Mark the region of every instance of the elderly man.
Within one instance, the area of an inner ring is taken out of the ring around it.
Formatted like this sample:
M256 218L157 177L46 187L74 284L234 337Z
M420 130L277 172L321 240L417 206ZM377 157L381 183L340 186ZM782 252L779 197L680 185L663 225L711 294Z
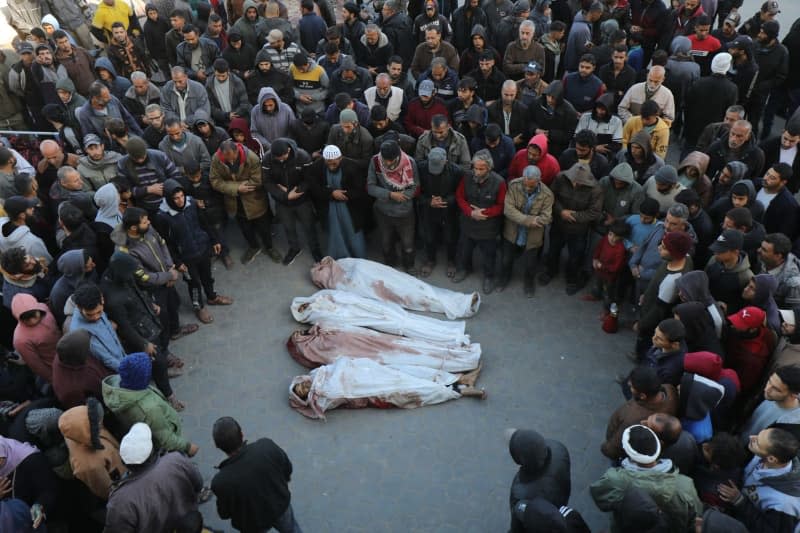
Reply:
M508 44L504 54L503 63L503 73L510 79L517 80L522 77L526 67L530 62L534 61L541 65L545 64L545 53L542 45L534 41L535 26L532 21L525 20L519 27L519 38Z
M675 118L675 106L673 93L663 85L666 73L664 67L657 65L650 68L646 81L634 84L625 94L618 106L618 115L625 124L633 115L640 115L642 105L645 101L652 100L658 104L661 117L670 125Z
M706 174L710 176L716 176L730 161L740 161L746 165L748 170L746 176L754 181L761 176L765 159L763 150L757 144L751 123L745 120L738 120L731 125L729 131L711 144L707 151L710 159Z
M202 84L190 79L185 69L180 66L176 66L171 69L171 79L161 88L161 104L165 112L176 116L180 119L183 125L187 126L195 121L195 111L202 109L210 116L211 109L206 90Z
M147 119L145 111L148 105L153 104L160 104L161 98L161 94L158 87L150 81L147 74L141 71L135 71L130 76L132 86L128 88L122 100L124 107L133 115L140 127L146 128L150 122Z
M39 149L43 159L37 164L36 173L36 177L41 194L46 197L52 184L57 180L57 173L59 169L65 166L76 167L78 163L79 159L77 155L64 152L60 145L51 139L48 139L41 142Z
M412 24L408 17L401 8L399 0L389 0L383 3L381 31L385 34L395 53L401 57L403 62L403 67L410 65L412 58L415 54L414 43L412 36L413 29Z
M538 167L530 165L525 168L522 176L509 184L504 203L504 213L505 217L502 246L502 269L497 291L501 292L510 281L514 260L522 254L524 265L524 292L526 297L531 298L535 295L535 279L538 255L544 241L545 228L552 220L552 212L554 196L548 187L541 182L541 173Z
M418 79L430 64L433 58L440 57L444 58L449 68L458 71L459 63L459 58L458 51L448 42L442 40L442 34L440 29L436 27L431 27L425 30L425 42L421 43L417 45L411 65L411 73L413 77Z
M458 249L457 270L452 279L455 284L465 280L471 271L473 253L476 246L481 250L483 271L483 293L490 294L496 287L495 267L497 251L497 237L501 229L506 191L506 181L492 170L493 160L488 150L480 150L471 158L472 172L464 176L456 191L456 201L461 211L460 224L460 236Z
M99 136L111 147L113 140L108 136L105 126L106 118L119 118L123 120L132 134L141 135L142 131L136 120L120 101L110 93L109 89L100 81L95 81L89 86L89 99L77 112L81 130L84 135L92 133Z
M219 49L213 41L199 35L199 31L194 26L187 24L182 28L183 40L177 47L176 51L177 57L177 65L183 67L188 77L201 83L204 83L208 77L212 76L214 62L219 55Z
M558 272L562 248L566 245L568 253L566 269L566 291L569 296L577 293L587 282L583 267L589 233L591 226L602 219L603 190L586 163L578 162L569 169L559 174L551 185L555 198L548 253L547 270L540 275L539 280L542 285L547 285Z
M213 155L209 177L212 188L224 195L225 208L228 214L235 216L241 231L249 247L240 259L243 264L250 264L263 249L275 263L281 262L283 256L273 247L270 227L272 218L262 181L262 173L261 162L258 155L245 146L229 139L222 142L219 150Z
M326 143L330 145L335 145L339 147L344 157L355 160L363 169L373 154L373 137L365 127L360 125L356 113L351 109L343 109L339 115L339 124L332 126Z
M57 219L59 214L59 207L62 202L68 201L80 209L87 221L93 221L97 211L96 207L93 200L94 193L86 185L80 174L75 168L68 166L63 166L57 171L58 179L51 187L49 191L50 206L52 210L54 219Z
M387 117L393 122L397 122L404 111L406 106L405 99L406 97L402 88L392 86L390 76L385 73L380 73L376 77L374 86L367 89L364 93L364 99L370 109L377 104L381 104L386 110Z
M449 161L460 166L465 170L470 169L470 156L468 144L464 135L456 131L450 126L446 115L434 115L431 121L431 129L423 133L417 142L415 157L418 159L424 159L433 148L438 146L442 148L447 152Z
M392 266L396 263L396 234L400 242L403 268L409 275L416 275L415 258L415 220L413 199L419 186L419 175L416 162L413 158L403 152L396 141L386 141L381 145L379 153L373 156L369 162L367 178L367 190L369 195L375 199L374 212L380 233L382 250L385 264Z
M159 149L169 158L182 174L185 174L184 169L190 161L195 164L194 168L199 167L205 176L209 172L211 161L209 152L201 139L189 130L184 131L179 120L175 116L166 118L165 127L166 135L159 144Z
M366 26L364 34L360 36L359 41L353 43L357 63L365 67L373 75L385 71L394 53L394 49L387 36L383 33L378 25L374 24L370 24Z

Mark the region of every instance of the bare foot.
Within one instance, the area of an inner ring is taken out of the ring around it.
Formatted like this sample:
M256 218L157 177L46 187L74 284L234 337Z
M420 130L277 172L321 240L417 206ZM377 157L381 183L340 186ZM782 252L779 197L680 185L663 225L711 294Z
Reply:
M474 387L478 377L482 369L482 363L479 363L477 368L469 372L463 374L462 373L457 382L464 385L468 387Z
M478 389L474 387L470 386L465 386L460 389L460 394L465 397L472 397L477 398L482 400L486 399L487 395L486 391L483 389Z

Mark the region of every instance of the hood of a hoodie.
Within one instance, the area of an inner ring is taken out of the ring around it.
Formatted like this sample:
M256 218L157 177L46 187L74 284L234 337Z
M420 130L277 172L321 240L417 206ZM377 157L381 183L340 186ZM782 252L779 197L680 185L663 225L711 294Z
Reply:
M268 50L263 48L258 51L256 55L255 63L256 69L259 62L268 62L272 63L270 54Z
M182 211L184 208L177 208L174 202L173 195L178 191L184 191L185 193L183 186L175 179L170 178L164 181L164 192L163 196L165 201L169 208L175 211ZM188 203L188 199L184 200ZM184 204L185 209L186 204Z
M263 108L263 103L268 99L275 100L276 104L275 110L273 114L279 113L282 101L276 91L271 87L264 87L259 91L258 100L258 107L261 112L264 113Z
M689 373L696 374L717 382L720 378L723 367L722 359L718 354L708 351L688 352L684 358L684 370ZM694 319L687 316L686 320L683 315L690 315L684 310L679 312L677 305L675 310L681 318L681 323L687 323L688 320ZM680 306L698 306L702 312L706 312L701 303L695 302L690 303L680 304ZM699 318L700 314L695 316Z
M30 227L26 225L16 226L12 233L5 237L8 248L12 248L22 246L22 242L27 239L30 234L32 234ZM0 227L9 220L6 218L0 218Z
M118 75L111 61L106 57L100 57L96 59L94 68L96 72L98 68L102 68L109 71L116 79Z
M694 167L699 170L700 178L705 175L711 158L705 153L698 151L692 151L680 163L678 169L678 174L681 174L684 169L688 167Z
M92 448L90 424L88 413L88 407L85 405L81 405L72 408L64 412L59 419L58 424L59 429L64 437L84 446Z
M539 148L542 154L542 160L548 153L548 140L546 134L536 134L529 140L528 145L529 146L533 145Z
M753 278L756 286L752 304L760 308L765 309L769 302L773 297L778 285L777 281L773 275L769 274L758 274Z
M58 90L62 90L73 94L77 91L73 82L69 77L65 77L60 79L56 81L55 88Z
M628 153L631 154L631 147L634 143L638 145L644 150L645 154L645 160L647 161L651 160L653 155L652 151L650 135L644 130L641 130L635 134L634 134L628 147Z
M706 306L716 303L710 293L709 286L709 280L707 274L701 270L696 270L685 273L676 280L676 288L683 294L686 301L694 301L702 303Z
M749 200L747 205L748 207L752 206L757 196L754 184L750 179L743 179L744 177L738 179L734 182L732 178L731 185L731 190L729 193L729 199L732 195L732 187L734 183L741 183L747 188ZM742 163L737 161L740 165L744 166L745 172L749 172L749 171L746 165ZM737 172L740 170L737 164ZM731 169L733 172L733 168L731 165Z
M129 406L140 401L144 397L152 393L151 389L135 390L125 389L121 387L119 374L115 374L105 377L101 383L103 398L107 408L113 412L123 412L127 410Z
M58 269L62 274L63 278L70 282L70 286L74 287L83 277L85 273L84 268L86 263L83 249L68 250L60 256L57 262Z
M674 38L671 43L670 50L673 55L688 55L691 49L692 44L689 38L683 35L679 35Z
M592 109L592 119L598 122L609 122L613 115L612 111L614 100L614 96L613 92L606 92L596 99L594 107ZM602 107L606 110L606 115L602 120L597 116L595 109L598 105Z
M745 178L749 174L749 169L746 164L740 161L731 161L724 165L729 168L731 173L731 177L730 184L732 185L737 182Z
M679 412L686 418L692 420L702 420L710 411L714 409L721 400L725 392L724 387L715 381L698 374L688 373L684 373L680 385L680 408Z
M228 127L228 132L231 137L234 130L239 130L245 134L245 144L249 143L252 139L249 126L246 119L242 117L232 119Z
M709 508L703 515L703 521L701 533L748 533L747 528L740 522L734 518L714 508Z
M18 293L13 297L11 308L12 313L17 320L19 320L21 315L28 311L39 310L48 313L49 309L45 303L38 302L35 297L27 293Z
M627 184L632 184L635 180L635 179L632 167L627 163L624 162L617 165L610 171L610 176L615 179L621 181Z
M564 99L564 94L563 86L561 81L554 81L542 92L543 96L553 96L556 100L556 108L561 105Z
M41 25L48 24L52 25L56 31L61 29L60 24L56 18L56 17L51 14L46 14L41 20Z
M134 281L134 276L141 268L137 260L128 253L118 251L112 254L107 267L104 273L105 278L116 284L124 284Z
M535 431L531 430L516 430L513 434L509 442L509 451L512 458L526 473L535 474L541 471L549 463L551 453L546 441L542 435Z
M113 221L115 223L109 225L113 228L121 219L121 214L119 210L119 202L120 200L118 191L113 183L107 183L98 189L94 195L94 202L98 209L95 220L108 223Z
M472 29L470 36L471 38L477 35L482 37L484 41L484 48L488 46L487 34L486 30L484 26L480 24L475 24Z

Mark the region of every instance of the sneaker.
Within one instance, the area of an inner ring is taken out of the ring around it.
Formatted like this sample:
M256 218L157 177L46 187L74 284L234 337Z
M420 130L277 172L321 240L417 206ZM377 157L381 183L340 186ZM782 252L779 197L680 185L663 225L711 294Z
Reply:
M490 294L494 291L496 284L494 278L490 277L484 277L483 284L483 290L484 294Z
M241 263L245 265L250 264L255 258L255 257L261 253L261 248L248 248L241 258Z
M452 282L457 283L459 283L463 281L467 278L468 274L466 271L462 270L458 270L454 275L452 278Z
M539 274L538 279L539 283L543 286L545 286L549 284L552 280L553 276L547 272L543 272Z
M282 262L283 266L288 266L292 264L297 257L302 253L302 249L292 249L290 248L287 253Z
M282 256L279 251L278 251L274 248L267 248L263 250L274 263L281 263L282 259Z

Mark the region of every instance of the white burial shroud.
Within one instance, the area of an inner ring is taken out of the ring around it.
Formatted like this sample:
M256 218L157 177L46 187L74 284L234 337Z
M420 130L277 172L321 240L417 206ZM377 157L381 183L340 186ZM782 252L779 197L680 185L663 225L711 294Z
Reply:
M294 319L302 323L318 324L322 323L352 326L361 326L392 334L444 343L469 343L469 337L465 332L465 325L464 321L448 322L410 313L394 303L375 300L340 290L322 290L309 297L297 297L292 300L291 309Z
M331 364L322 366L313 370L307 375L294 377L289 389L289 401L291 406L307 417L325 419L325 411L339 407L360 408L372 406L379 407L393 406L400 408L414 408L460 398L460 394L448 386L457 381L458 377L450 373L419 367L399 367L382 365L370 359L362 358L340 358ZM294 391L295 385L304 382L310 382L310 390L306 399L299 397Z
M301 364L309 368L332 363L341 357L367 358L385 365L419 366L449 372L466 372L477 368L481 355L480 343L444 343L414 338L409 338L376 331L362 327L328 323L315 325L308 329L295 331L288 340L287 346L292 357Z
M439 313L443 313L450 319L470 317L477 313L480 305L480 295L476 292L468 294L453 291L433 286L419 279L383 264L363 259L347 258L336 260L330 257L325 257L311 268L311 278L318 287L325 289L336 289L354 293L368 298L395 303L406 309Z

